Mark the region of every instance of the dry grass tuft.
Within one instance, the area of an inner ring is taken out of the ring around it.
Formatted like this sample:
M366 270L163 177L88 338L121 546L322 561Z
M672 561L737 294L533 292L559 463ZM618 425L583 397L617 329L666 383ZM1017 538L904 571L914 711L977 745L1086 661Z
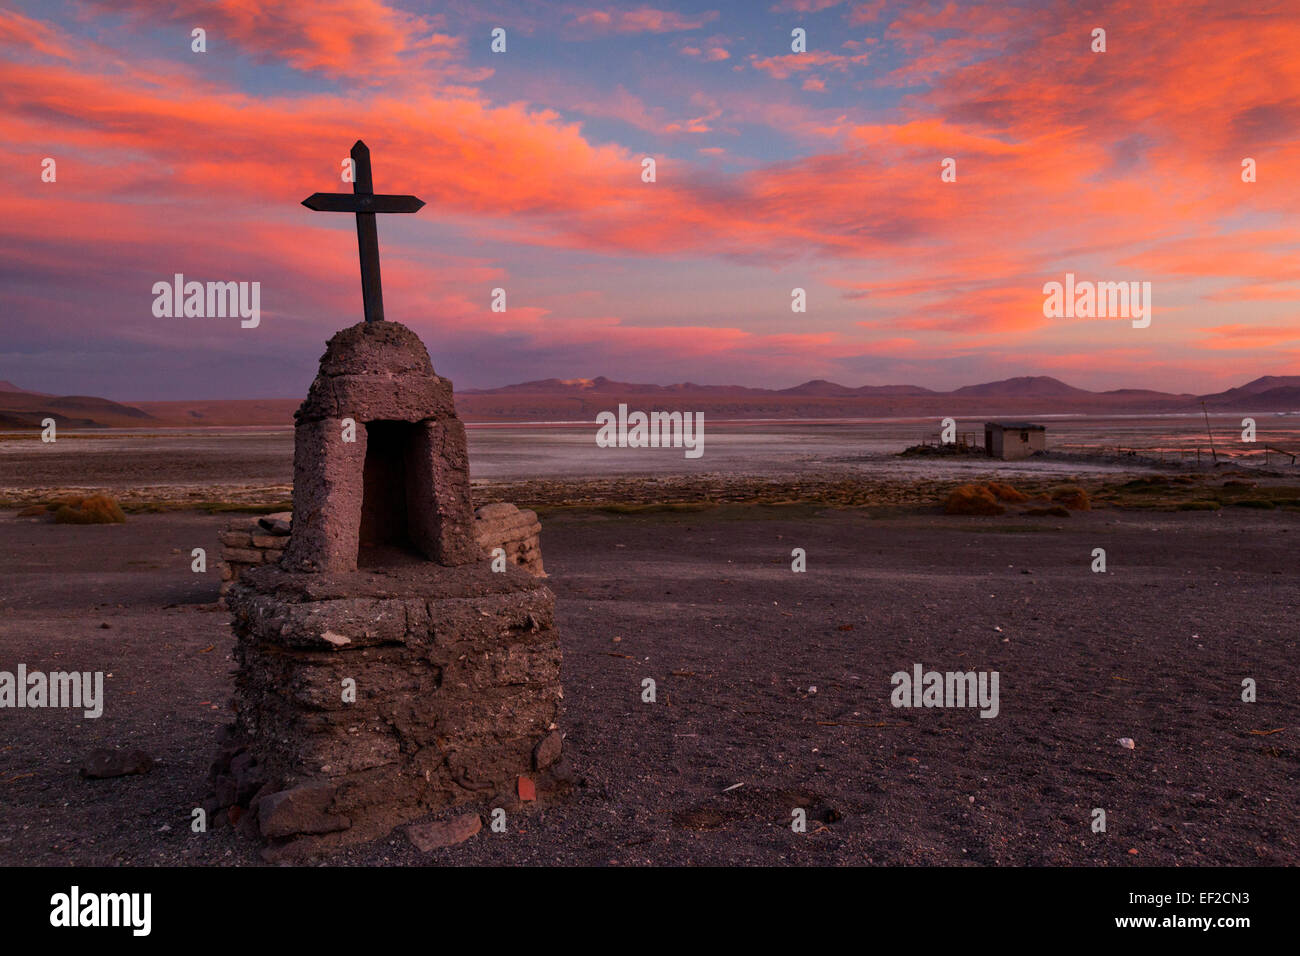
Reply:
M125 523L126 519L125 514L114 499L104 495L94 495L83 498L68 498L56 503L57 507L54 511L54 519L55 523L74 524L102 524Z
M1051 490L1051 500L1056 503L1072 510L1090 510L1090 500L1086 491L1078 486L1062 486Z
M992 492L985 485L965 484L951 490L945 502L944 510L947 514L970 515L1000 515L1005 513L1005 507L999 503Z
M1009 484L997 482L985 482L984 487L997 499L1004 502L1021 503L1029 500L1029 496L1019 491Z

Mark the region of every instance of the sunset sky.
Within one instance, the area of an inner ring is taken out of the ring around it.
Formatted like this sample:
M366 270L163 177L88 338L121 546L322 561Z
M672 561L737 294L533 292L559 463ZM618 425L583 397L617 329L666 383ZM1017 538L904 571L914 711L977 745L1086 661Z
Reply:
M552 377L787 387L817 377L852 385L906 383L942 389L1017 375L1051 374L1079 387L1209 392L1265 374L1300 374L1300 2L901 3L812 0L657 5L596 3L219 0L8 1L0 13L0 154L4 170L0 244L0 377L32 390L130 400L301 396L330 333L362 318L353 217L307 210L299 202L312 192L348 191L339 166L358 137L371 147L377 192L414 193L428 204L417 215L379 217L386 313L421 335L438 370L464 389ZM1155 308L1149 329L1123 319L1045 319L1042 286L1069 273L1092 281L1150 280ZM242 330L237 319L154 317L152 285L179 272L194 280L261 282L261 326ZM791 313L791 288L807 289L808 312ZM791 53L793 28L807 30L807 53ZM506 53L490 51L492 28L506 29ZM957 182L940 181L943 158L956 159ZM495 287L507 290L507 312L489 310ZM57 182L41 182L43 158L56 159ZM645 156L657 160L657 182L641 182ZM1256 160L1258 182L1242 182L1243 158ZM207 52L191 52L193 28L205 29ZM1106 29L1106 53L1091 52L1095 27Z

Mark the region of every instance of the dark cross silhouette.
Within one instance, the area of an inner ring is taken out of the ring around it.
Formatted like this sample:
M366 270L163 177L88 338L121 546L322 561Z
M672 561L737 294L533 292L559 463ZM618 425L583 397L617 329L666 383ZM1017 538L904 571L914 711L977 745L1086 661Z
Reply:
M375 213L415 213L424 205L423 201L411 195L374 195L369 148L359 139L351 149L354 171L354 193L316 193L304 200L303 205L316 211L350 212L356 214L356 220L363 294L365 321L376 322L384 320L377 232Z

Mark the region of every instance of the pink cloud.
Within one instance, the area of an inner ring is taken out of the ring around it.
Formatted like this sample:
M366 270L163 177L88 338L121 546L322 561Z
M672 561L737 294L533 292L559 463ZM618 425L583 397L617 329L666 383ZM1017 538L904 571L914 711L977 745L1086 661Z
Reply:
M821 67L843 72L855 65L863 65L868 61L869 53L863 53L850 56L836 54L823 50L811 50L804 53L793 53L762 58L755 56L751 57L750 64L753 68L766 73L774 79L785 79L793 74Z
M771 12L788 12L811 13L818 12L838 5L845 0L782 0L770 8Z
M887 5L887 0L869 0L869 2L855 4L849 15L848 22L852 25L859 25L877 21Z
M572 19L573 24L594 28L598 31L629 34L678 32L698 29L717 19L719 15L717 11L710 11L694 16L690 16L646 6L625 10L616 8L589 10L575 14Z
M730 58L730 53L718 38L712 38L701 44L692 44L683 46L680 51L683 55L708 62L720 62Z

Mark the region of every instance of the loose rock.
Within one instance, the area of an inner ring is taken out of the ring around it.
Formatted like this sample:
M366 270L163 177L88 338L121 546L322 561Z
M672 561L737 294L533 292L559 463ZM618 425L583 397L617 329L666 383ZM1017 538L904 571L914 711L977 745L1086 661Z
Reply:
M100 748L92 751L81 769L81 775L88 779L102 779L147 773L154 767L154 760L149 754L139 749L123 750Z
M456 845L467 840L479 832L481 828L481 819L476 813L466 813L447 820L408 826L407 831L409 839L421 852L429 852L435 849Z

